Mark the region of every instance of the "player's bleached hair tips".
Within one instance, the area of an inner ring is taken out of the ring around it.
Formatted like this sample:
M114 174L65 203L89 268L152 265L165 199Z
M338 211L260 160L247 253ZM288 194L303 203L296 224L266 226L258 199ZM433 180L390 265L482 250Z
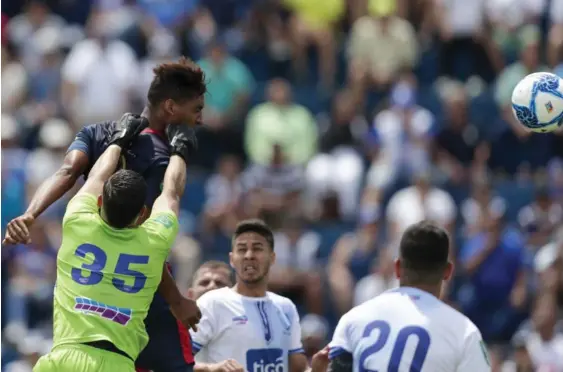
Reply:
M206 93L206 88L205 75L202 69L192 61L185 57L181 57L178 62L163 63L153 69L154 77L149 89L147 96L149 104L154 106L168 99L180 102L199 97Z

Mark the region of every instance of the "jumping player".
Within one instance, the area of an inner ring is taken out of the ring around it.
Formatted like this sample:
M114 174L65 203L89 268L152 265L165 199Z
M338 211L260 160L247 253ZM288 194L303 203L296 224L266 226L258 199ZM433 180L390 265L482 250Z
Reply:
M202 314L202 318L198 326L198 331L192 334L194 351L198 352L196 359L195 371L263 372L274 371L302 372L308 369L308 362L302 348L299 318L295 305L288 299L267 291L269 271L275 260L273 235L269 227L259 220L247 220L238 224L232 240L232 250L229 255L230 263L236 273L236 285L231 288L226 287L208 292L199 298L197 302Z
M169 160L170 152L165 130L167 124L185 124L192 126L201 125L206 86L203 72L198 66L183 57L179 62L162 64L154 69L155 75L148 92L148 104L141 115L149 120L149 127L134 141L121 159L121 166L133 170L142 175L148 185L146 205L150 209L161 190L163 176ZM162 280L145 322L150 340L148 345L142 352L138 361L139 367L157 372L180 372L191 371L193 363L190 340L185 324L181 324L188 317L183 310L186 304L168 270L164 270ZM80 176L87 178L92 166L107 147L110 135L117 123L110 121L87 126L79 132L67 153L62 166L54 175L44 182L35 194L26 212L8 223L5 244L29 243L29 234L28 229L44 210L60 198L74 186ZM178 320L171 314L171 308Z
M144 321L162 275L162 269L178 231L179 202L186 184L186 162L195 144L195 133L185 125L169 126L172 155L165 174L162 193L155 201L150 218L143 223L147 186L141 175L131 170L120 170L114 174L122 151L130 142L146 119L136 118L131 115L124 115L118 130L114 132L106 150L95 163L85 184L68 204L63 221L63 240L57 256L57 281L54 293L53 350L40 359L34 368L35 372L133 372L135 359L148 342ZM191 322L194 329L201 315L193 304L196 315Z
M340 319L329 347L331 361L328 369L332 372L368 371L423 372L486 372L491 370L487 353L478 329L467 317L439 300L443 281L450 279L454 266L448 261L449 239L446 231L428 222L422 222L409 227L404 233L400 243L400 256L395 265L395 272L400 281L400 287L386 292L351 310Z

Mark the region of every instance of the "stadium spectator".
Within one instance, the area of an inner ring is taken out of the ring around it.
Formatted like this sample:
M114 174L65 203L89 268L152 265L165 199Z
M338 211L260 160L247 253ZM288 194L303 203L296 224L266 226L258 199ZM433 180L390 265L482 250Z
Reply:
M507 342L522 320L529 294L526 281L525 266L527 262L526 251L523 240L517 230L507 227L502 217L488 216L483 216L486 230L465 240L461 248L459 259L463 270L467 276L467 281L460 290L458 300L463 311L480 329L486 342Z
M468 181L467 177L471 175L470 171L482 174L487 168L490 152L488 145L476 125L470 121L468 109L469 99L462 84L454 83L443 89L442 95L445 108L445 122L436 139L436 161L439 167L449 180L457 184L461 184Z
M377 259L372 263L373 268L371 273L358 281L355 288L354 299L354 306L357 306L377 296L390 289L396 288L399 286L399 282L395 275L393 270L394 266L394 262L393 255L390 249L381 250Z
M400 72L404 70L411 70L415 65L418 54L418 47L414 29L409 22L396 15L396 1L371 1L368 7L369 15L360 18L354 22L350 33L348 55L349 76L351 87L357 92L363 93L365 89L381 90L390 86Z
M332 89L335 82L334 77L336 70L336 50L335 29L338 22L342 20L346 10L346 2L343 0L311 0L307 1L293 0L284 0L284 2L293 13L290 21L291 37L293 45L293 59L295 71L299 77L304 78L307 74L307 50L310 45L316 46L318 51L319 61L318 69L320 72L320 79L324 88Z
M504 216L506 211L506 201L500 196L495 194L491 187L490 182L487 178L477 177L473 179L471 196L462 202L460 206L460 211L462 219L464 231L466 237L471 237L483 231L486 227L484 223L489 215L494 218L498 218Z
M117 118L129 109L134 92L134 86L138 81L139 73L138 64L134 52L128 45L121 41L109 38L103 19L94 14L89 21L89 37L75 44L64 62L62 69L62 88L61 97L64 108L70 115L75 129L79 130L84 123L93 123L102 121L108 118Z
M301 194L304 188L305 181L303 168L299 165L293 165L287 162L287 158L280 145L273 145L271 161L269 165L256 164L252 165L244 172L243 181L245 196L245 212L252 216L261 216L271 224L277 227L279 226L284 215L291 211L295 213L299 211L300 206Z
M287 163L293 165L304 165L314 154L317 149L318 132L316 123L310 111L302 105L292 102L291 87L287 81L280 79L274 79L268 83L267 90L268 101L253 108L249 113L246 121L245 136L245 142L246 152L251 162L258 164L266 164L271 161L274 145L280 145Z
M534 201L520 210L518 214L518 222L522 231L526 234L527 240L527 246L535 252L541 247L548 243L558 224L563 217L563 209L561 205L552 200L548 189L546 186L537 188Z
M485 27L486 17L484 0L479 0L472 2L468 2L452 0L440 0L435 2L436 21L441 43L440 66L441 74L465 81L473 75L477 75L489 82L493 81L495 70L492 64L495 60L495 49Z
M321 135L319 142L320 153L311 159L306 169L306 174L308 190L308 198L316 205L333 192L337 194L341 213L344 218L351 219L356 217L361 185L364 169L364 163L361 153L361 144L362 138L368 128L365 118L360 113L355 98L349 90L339 92L335 97L333 108L330 116L326 115L319 120L319 124Z
M339 315L346 313L353 306L354 296L354 288L357 282L368 275L371 271L373 262L378 256L380 252L379 232L380 228L381 211L376 205L364 204L360 211L358 226L355 232L343 235L336 243L332 251L327 267L327 273L329 288L331 292L332 300Z
M52 301L52 288L55 282L56 270L56 251L51 244L48 239L44 224L35 224L30 232L32 243L28 245L19 245L9 252L11 263L10 267L11 277L7 299L7 319L8 325L14 323L22 324L26 328L37 327L42 321L51 317L49 305Z
M367 138L367 142L372 159L370 168L367 175L368 190L379 197L400 181L410 178L414 173L418 173L422 169L427 169L431 166L430 149L434 120L434 116L427 110L416 104L416 83L411 75L406 75L392 88L389 108L378 113L373 121L371 130Z
M205 200L203 219L203 230L205 234L210 234L220 231L226 235L230 235L234 230L242 212L243 183L241 177L241 165L239 159L233 156L225 156L220 159L217 169L217 173L213 174L206 183L205 190Z
M561 50L563 47L563 0L552 0L549 12L551 24L551 29L548 36L548 62L552 67L561 62Z
M303 219L292 215L285 220L281 229L274 234L274 242L276 249L276 261L270 272L269 289L291 299L297 303L304 303L308 312L319 315L323 314L322 284L319 269L318 255L321 242L320 237L316 232L305 230Z
M25 103L28 88L29 73L20 62L12 50L3 46L2 49L1 62L2 84L1 103L2 113L13 113Z
M457 208L453 199L446 191L432 185L431 176L429 172L425 170L420 170L412 176L413 185L402 189L395 193L389 201L386 212L387 228L387 239L392 244L397 244L401 235L408 226L423 220L429 220L437 222L453 235Z

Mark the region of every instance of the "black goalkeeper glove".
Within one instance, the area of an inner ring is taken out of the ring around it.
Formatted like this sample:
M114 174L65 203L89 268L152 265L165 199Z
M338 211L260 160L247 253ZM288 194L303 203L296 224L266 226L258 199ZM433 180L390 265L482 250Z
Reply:
M186 125L168 125L167 129L167 133L171 148L171 154L174 155L175 154L180 156L187 162L190 156L197 151L198 145L196 134L194 129Z
M115 127L112 133L110 138L109 145L115 144L123 148L128 147L135 138L146 128L147 128L149 123L147 119L135 114L128 113L124 114Z

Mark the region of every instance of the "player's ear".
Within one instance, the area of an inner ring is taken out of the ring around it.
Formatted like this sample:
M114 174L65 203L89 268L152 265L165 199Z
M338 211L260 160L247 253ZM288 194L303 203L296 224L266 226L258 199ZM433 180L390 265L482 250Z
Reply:
M175 105L173 100L171 99L168 99L163 102L164 110L168 115L173 116L175 113Z
M231 267L231 268L235 269L234 262L233 264L232 252L229 252L229 263Z
M276 255L275 251L272 250L270 253L270 266L274 265L276 260Z
M100 209L102 206L102 195L99 195L97 200L97 204Z
M401 275L401 263L399 258L398 257L395 261L394 266L395 275L397 279L400 279Z
M191 288L192 287L188 288L187 293L186 293L188 298L193 299L194 299L193 294L194 296L193 289Z
M454 266L452 262L448 262L445 269L444 274L443 280L446 281L450 280L453 275L454 270Z

